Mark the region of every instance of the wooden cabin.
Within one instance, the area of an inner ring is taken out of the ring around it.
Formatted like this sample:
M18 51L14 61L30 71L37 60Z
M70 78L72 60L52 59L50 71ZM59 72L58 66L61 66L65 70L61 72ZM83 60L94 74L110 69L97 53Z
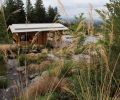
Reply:
M13 39L14 43L21 45L27 44L31 44L44 45L47 43L48 35L49 33L53 33L58 32L62 34L64 32L62 31L68 30L68 28L61 24L57 23L38 23L36 24L13 24L9 26L10 31L13 33Z

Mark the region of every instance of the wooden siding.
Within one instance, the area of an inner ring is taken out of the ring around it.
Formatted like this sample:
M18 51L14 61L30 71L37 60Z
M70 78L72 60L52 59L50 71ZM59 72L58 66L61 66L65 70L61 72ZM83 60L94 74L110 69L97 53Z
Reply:
M14 33L13 37L14 41L16 44L20 44L23 45L27 43L27 44L31 44L32 41L36 33L18 33L20 34ZM40 45L45 45L47 42L47 33L45 32L41 32L43 33L39 33L37 36L37 40L36 38L35 44ZM27 41L22 41L21 38L22 35L26 35L27 37Z

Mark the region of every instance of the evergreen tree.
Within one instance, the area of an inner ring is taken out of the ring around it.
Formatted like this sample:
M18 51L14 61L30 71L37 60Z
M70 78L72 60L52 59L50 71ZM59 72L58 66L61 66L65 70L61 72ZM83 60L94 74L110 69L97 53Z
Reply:
M17 9L18 11L15 15L16 19L16 23L25 23L25 19L26 21L25 17L25 13L23 5L24 5L22 1L23 0L15 0L16 11Z
M53 8L54 7L49 6L48 10L48 14L47 19L48 19L47 22L50 23L51 23L58 20L60 16L58 12L57 7Z
M3 12L0 8L0 43L4 43L7 42L8 37L7 37L6 33L7 34L5 20L4 19Z
M56 7L55 6L54 11L55 14L54 21L58 21L60 18L60 14L58 12L58 8Z
M46 20L46 13L45 8L43 4L42 0L37 0L35 4L35 14L36 18L35 16L36 21L34 22L39 23L44 23Z
M32 22L30 23L34 22L34 9L32 5L30 0L26 0L28 1L25 3L27 3L26 10L27 19L27 23L29 23Z
M4 8L5 13L5 17L7 24L8 25L12 25L10 24L16 23L15 17L13 13L16 9L15 2L12 0L7 0L6 2L6 6L4 7L5 9Z
M54 9L50 6L49 5L48 12L48 21L49 23L53 22L53 21L55 17Z

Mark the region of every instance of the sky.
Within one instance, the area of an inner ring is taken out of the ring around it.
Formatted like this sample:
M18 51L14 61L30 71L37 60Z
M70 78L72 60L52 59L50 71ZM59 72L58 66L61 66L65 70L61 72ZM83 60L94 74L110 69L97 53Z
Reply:
M57 6L60 14L63 18L74 18L74 16L76 16L80 14L80 13L84 13L85 15L85 17L89 17L88 13L90 10L90 4L92 5L93 9L101 9L105 8L104 4L105 5L108 1L109 3L109 0L43 0L43 2L46 8L50 5L54 7ZM98 19L101 17L93 10L93 17L94 19ZM32 0L30 1L34 4L36 0Z

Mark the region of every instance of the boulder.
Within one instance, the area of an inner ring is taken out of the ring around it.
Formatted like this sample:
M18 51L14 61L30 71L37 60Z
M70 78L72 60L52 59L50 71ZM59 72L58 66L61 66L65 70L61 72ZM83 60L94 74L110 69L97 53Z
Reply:
M35 77L39 75L40 74L37 73L30 75L28 78L31 80L35 78Z
M23 73L23 72L25 69L25 67L20 67L16 68L16 71L19 73Z
M48 54L48 60L59 61L59 58L52 54Z
M78 62L89 64L90 64L91 57L88 55L82 54L78 54L80 55L73 55L72 59L73 57L73 61L74 60Z
M7 99L10 100L14 100L12 99L18 96L19 96L19 89L17 85L12 85L14 86L10 86L7 90L6 88L6 97L11 99Z
M41 77L43 77L44 78L49 76L50 74L50 72L48 71L44 71L43 73L42 71Z

